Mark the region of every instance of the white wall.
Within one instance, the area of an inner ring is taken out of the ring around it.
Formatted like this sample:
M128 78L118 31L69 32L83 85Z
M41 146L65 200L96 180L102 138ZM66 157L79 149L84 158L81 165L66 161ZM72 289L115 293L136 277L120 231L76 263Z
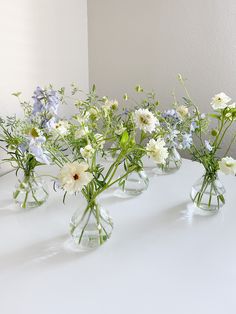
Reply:
M17 100L10 94L15 91L22 91L26 98L30 98L35 87L38 85L44 86L51 82L56 87L68 85L73 81L78 82L81 88L87 90L88 86L88 58L87 35L87 0L0 0L0 41L1 45L0 52L0 115L11 114L20 111Z
M171 100L171 94L172 88L179 84L176 81L176 74L180 72L188 79L188 85L193 97L202 110L208 111L210 98L218 92L223 91L236 100L236 0L142 0L129 0L125 1L107 0L88 0L89 59L90 77L90 83L97 82L98 91L109 96L117 97L126 91L130 92L135 84L139 83L148 89L155 89L158 93L159 98L164 106L168 106ZM232 153L236 157L236 147Z
M36 86L45 86L51 83L58 88L62 86L69 86L71 82L77 82L82 90L88 90L88 53L87 30L87 0L0 0L0 116L22 113L17 99L10 94L16 91L22 91L23 95L26 100L30 99ZM8 170L9 166L5 164L0 165L0 175ZM62 109L63 114L69 115L71 110L69 107ZM3 156L3 151L0 151L0 156Z

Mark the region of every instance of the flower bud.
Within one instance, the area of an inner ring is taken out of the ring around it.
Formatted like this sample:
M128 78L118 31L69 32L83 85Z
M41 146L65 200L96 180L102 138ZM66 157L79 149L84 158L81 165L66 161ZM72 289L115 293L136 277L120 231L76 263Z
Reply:
M211 135L215 137L216 135L217 137L218 131L219 130L214 129L212 129L211 134Z

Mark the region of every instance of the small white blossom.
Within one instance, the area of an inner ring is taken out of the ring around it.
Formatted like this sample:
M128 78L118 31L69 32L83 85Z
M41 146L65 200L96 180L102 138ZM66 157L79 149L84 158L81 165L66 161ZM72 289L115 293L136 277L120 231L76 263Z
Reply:
M97 108L93 107L89 110L89 116L91 120L98 120L99 118L99 110Z
M115 131L116 136L117 135L119 135L123 134L123 132L127 129L123 126L123 124L119 126L118 125Z
M85 186L91 181L93 177L91 173L87 172L88 168L88 164L84 162L80 163L76 161L74 162L65 164L61 169L60 172L58 176L59 182L62 188L66 191L70 193L74 193L82 190L84 186Z
M182 117L186 117L188 115L189 111L187 107L183 105L179 106L176 108L176 110L180 115Z
M87 122L89 118L89 112L87 112L83 114L78 114L75 116L74 116L77 121L81 124L83 124Z
M235 103L231 103L233 104L228 105L228 108L232 109L236 108L236 104Z
M116 110L118 107L118 101L116 100L109 100L107 98L103 106L103 108L106 110Z
M154 160L157 164L164 164L166 160L168 157L168 150L166 146L165 148L165 143L163 139L159 138L156 140L152 139L148 142L146 146L147 156L148 156Z
M102 134L97 133L94 135L97 145L97 146L99 149L103 149L105 142L104 138Z
M134 120L138 128L146 132L150 132L150 133L154 131L157 125L158 127L159 123L156 117L147 109L139 109L134 111Z
M86 159L90 159L92 158L95 151L91 145L89 144L87 145L83 148L80 149L80 152L83 158Z
M58 121L56 124L55 122L54 129L55 131L61 135L67 135L69 131L69 125L68 121L62 120Z
M220 109L224 109L229 106L228 105L228 104L231 100L231 98L224 93L222 92L220 93L215 95L212 99L211 104L213 109L216 110Z
M75 138L81 138L85 136L87 136L85 135L89 132L88 127L84 127L79 129L75 132Z
M225 157L220 160L222 161L219 161L219 167L222 172L227 175L229 174L236 175L236 160L231 157Z

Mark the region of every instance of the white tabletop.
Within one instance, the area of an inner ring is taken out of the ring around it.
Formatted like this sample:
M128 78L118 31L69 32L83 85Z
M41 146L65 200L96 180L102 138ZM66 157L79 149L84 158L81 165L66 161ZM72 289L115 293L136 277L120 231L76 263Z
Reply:
M74 196L67 199L66 205L62 205L62 193L52 193L46 205L29 211L15 212L10 198L15 178L13 172L0 178L0 313L5 314L101 314L116 314L120 313L137 314L186 314L232 314L236 313L236 185L235 177L221 176L226 189L226 204L217 215L204 217L197 215L189 199L189 194L192 184L200 177L202 170L198 164L185 160L182 167L176 174L151 177L149 189L140 196L127 199L116 198L113 189L102 197L103 207L107 208L114 220L115 226L111 239L104 245L96 250L86 253L71 251L66 245L68 237L68 224L72 214L80 203Z

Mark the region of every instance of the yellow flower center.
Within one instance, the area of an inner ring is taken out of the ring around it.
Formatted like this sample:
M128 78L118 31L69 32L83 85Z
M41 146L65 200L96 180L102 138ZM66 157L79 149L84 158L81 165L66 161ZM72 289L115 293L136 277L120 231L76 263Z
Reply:
M35 138L39 136L39 135L35 128L32 128L30 131L30 135Z

